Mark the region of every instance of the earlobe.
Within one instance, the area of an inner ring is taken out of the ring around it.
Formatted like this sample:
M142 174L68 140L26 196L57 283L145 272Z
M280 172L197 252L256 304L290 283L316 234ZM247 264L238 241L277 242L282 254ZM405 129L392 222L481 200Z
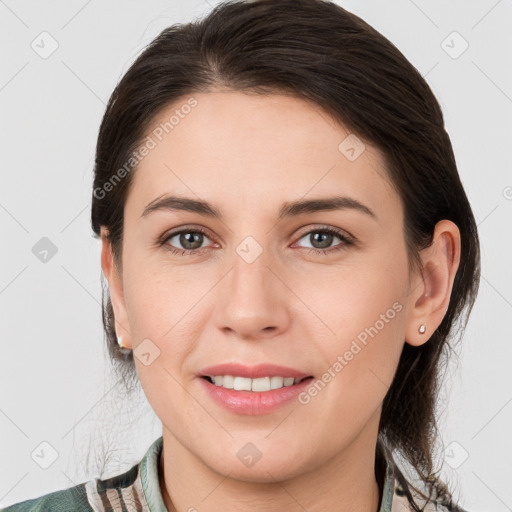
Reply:
M122 346L125 348L131 348L131 336L129 326L128 318L125 306L122 282L122 279L114 263L111 243L108 237L108 230L103 226L101 226L101 264L102 270L108 282L110 297L114 314L116 335L118 339L122 339Z
M415 346L420 346L428 340L441 323L448 309L455 276L460 262L460 233L458 227L452 222L448 220L443 220L436 223L432 244L421 252L422 269L419 278L411 291L411 298L412 306L406 330L406 343Z

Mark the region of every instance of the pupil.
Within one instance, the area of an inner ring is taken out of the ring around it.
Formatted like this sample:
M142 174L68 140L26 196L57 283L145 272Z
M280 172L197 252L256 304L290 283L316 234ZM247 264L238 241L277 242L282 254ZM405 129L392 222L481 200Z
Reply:
M202 243L201 237L203 236L202 233L185 233L180 236L180 242L184 248L191 249L191 250L196 249L200 247Z
M321 247L318 248L328 248L332 240L333 235L329 233L316 233L312 235L311 236L315 239L320 236L320 241ZM314 244L313 242L313 246L316 247L315 244L317 241L316 239Z

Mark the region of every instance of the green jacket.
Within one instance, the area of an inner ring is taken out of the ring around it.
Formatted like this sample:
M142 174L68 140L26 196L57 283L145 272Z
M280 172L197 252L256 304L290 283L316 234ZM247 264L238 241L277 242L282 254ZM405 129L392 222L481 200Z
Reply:
M109 512L167 512L160 489L158 476L159 458L163 444L163 436L153 442L139 463L133 466L126 472L104 480L94 479L63 490L56 491L37 498L31 499L0 509L0 512L68 512L76 511ZM398 511L405 512L411 510L407 500L389 462L385 461L385 478L383 484L383 494L379 512L393 512ZM425 512L464 512L463 510L437 504L430 503L424 508ZM421 506L423 502L417 498L417 502ZM188 511L196 511L193 506Z

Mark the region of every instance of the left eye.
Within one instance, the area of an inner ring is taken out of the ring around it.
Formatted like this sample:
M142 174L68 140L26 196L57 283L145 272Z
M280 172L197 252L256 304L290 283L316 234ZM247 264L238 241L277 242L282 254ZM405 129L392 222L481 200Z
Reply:
M304 234L300 239L308 238L311 244L310 248L316 252L330 252L330 250L335 250L340 249L347 245L353 243L342 233L332 229L323 228L310 231ZM332 247L330 246L334 238L338 238L342 242Z

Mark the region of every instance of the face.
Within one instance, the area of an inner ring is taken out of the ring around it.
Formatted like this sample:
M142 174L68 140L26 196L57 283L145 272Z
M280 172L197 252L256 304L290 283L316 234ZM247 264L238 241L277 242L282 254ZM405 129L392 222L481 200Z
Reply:
M118 332L134 351L137 370L146 396L163 425L164 438L172 438L207 467L235 478L258 481L292 477L309 471L376 439L381 405L393 377L404 342L411 303L411 285L403 227L403 212L400 198L390 184L378 149L356 138L316 105L289 95L255 95L218 91L191 95L197 102L193 108L182 108L188 97L159 113L147 134L155 143L136 168L124 212L125 221L119 293L112 294ZM209 204L189 209L174 199L159 208L158 201L173 196ZM177 108L182 114L171 131L160 133ZM208 382L206 375L239 377ZM296 377L297 384L281 387L286 381L278 377ZM225 389L220 382L243 390ZM328 208L324 200L338 200Z

